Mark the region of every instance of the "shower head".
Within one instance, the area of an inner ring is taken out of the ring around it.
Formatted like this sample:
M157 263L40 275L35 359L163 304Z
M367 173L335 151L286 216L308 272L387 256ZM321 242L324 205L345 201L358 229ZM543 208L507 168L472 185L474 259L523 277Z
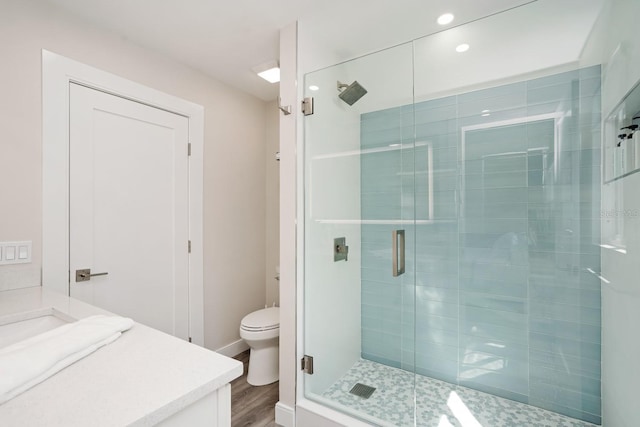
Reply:
M367 93L367 90L365 89L356 81L350 84L344 84L338 81L337 86L338 91L340 91L339 96L343 101L350 105L352 105L356 102L363 96Z

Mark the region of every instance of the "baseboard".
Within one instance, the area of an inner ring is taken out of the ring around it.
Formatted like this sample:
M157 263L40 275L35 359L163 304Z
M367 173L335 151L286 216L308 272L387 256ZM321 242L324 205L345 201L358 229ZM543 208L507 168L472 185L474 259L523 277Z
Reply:
M223 347L216 350L216 352L226 356L231 357L235 356L249 349L249 347L243 339L240 339L228 345Z
M277 425L285 427L295 427L295 413L294 409L279 402L275 406L275 421Z

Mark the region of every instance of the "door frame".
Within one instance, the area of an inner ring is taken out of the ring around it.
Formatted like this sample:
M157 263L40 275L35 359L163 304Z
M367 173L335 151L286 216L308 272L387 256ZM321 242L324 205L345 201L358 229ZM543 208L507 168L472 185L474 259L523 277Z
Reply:
M189 259L189 334L193 343L204 346L203 280L203 157L204 135L204 107L128 80L43 49L42 54L42 143L43 202L42 283L43 288L70 295L69 250L69 83L73 82L117 96L187 117L189 121L189 142L191 146L191 155L189 161L189 238L191 242L191 251Z

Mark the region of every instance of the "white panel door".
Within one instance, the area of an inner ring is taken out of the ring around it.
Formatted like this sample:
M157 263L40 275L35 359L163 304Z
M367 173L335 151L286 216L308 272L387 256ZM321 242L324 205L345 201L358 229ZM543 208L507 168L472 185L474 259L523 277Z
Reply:
M189 337L188 274L188 119L179 115L75 84L70 84L70 195L69 205L70 233L70 295L97 306L184 339ZM88 281L76 280L76 270L91 269L91 274L109 273L90 277Z

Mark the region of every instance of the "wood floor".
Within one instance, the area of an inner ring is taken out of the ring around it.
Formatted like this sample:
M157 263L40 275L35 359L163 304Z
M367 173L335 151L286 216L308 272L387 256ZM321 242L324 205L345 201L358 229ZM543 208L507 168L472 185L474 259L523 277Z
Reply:
M277 382L268 385L256 387L248 384L246 379L247 377L249 357L249 350L234 357L234 358L243 362L244 368L243 376L231 382L232 406L232 418L231 423L232 427L243 427L247 426L260 427L275 427L275 405L279 399L279 383Z

